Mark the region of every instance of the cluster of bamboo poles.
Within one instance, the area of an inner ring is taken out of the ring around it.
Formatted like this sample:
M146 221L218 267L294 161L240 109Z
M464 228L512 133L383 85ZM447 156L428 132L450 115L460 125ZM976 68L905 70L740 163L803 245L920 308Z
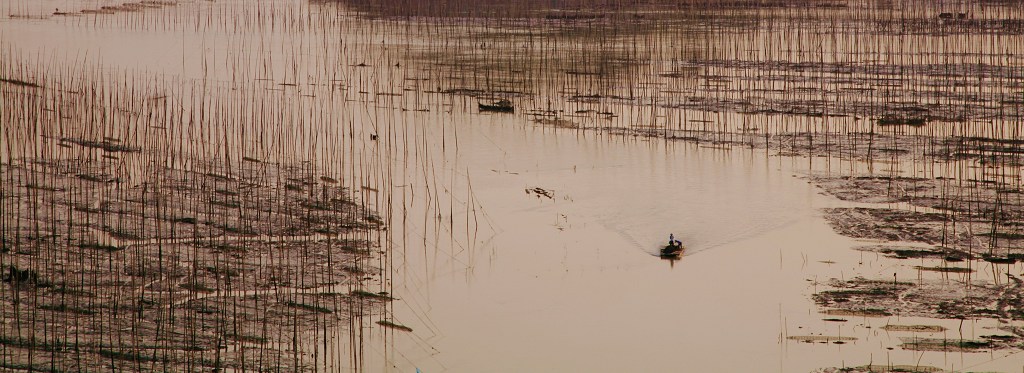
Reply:
M363 370L368 333L388 334L405 330L382 305L390 300L394 245L440 249L439 240L472 239L473 221L455 221L475 209L470 190L449 185L468 185L464 175L444 164L454 151L451 134L436 136L425 126L406 126L405 106L425 107L419 98L399 97L406 80L377 70L393 64L379 56L373 24L350 25L340 9L328 9L314 20L308 11L270 1L226 8L194 4L109 13L54 16L58 27L99 32L181 32L203 44L205 34L217 35L209 42L230 52L205 54L171 67L123 67L104 59L47 59L5 40L0 68L3 133L3 252L0 257L5 283L0 292L0 352L3 368L54 371L105 370ZM394 185L410 185L400 207L391 203ZM420 235L395 237L388 225L397 222Z
M1024 5L1013 2L969 1L855 1L778 2L662 2L534 3L525 1L509 6L492 2L409 4L399 1L347 2L368 16L385 19L409 43L405 59L437 76L437 91L482 100L513 99L521 111L543 123L582 130L595 129L777 150L779 154L801 156L811 170L837 174L936 179L958 185L957 191L990 199L981 205L952 209L976 218L1002 222L991 227L1008 231L989 235L1015 237L1022 229L1014 224L1020 205L1024 144L1024 78L1020 44L1024 46ZM1017 241L992 239L984 244L1018 248ZM968 196L944 196L955 201Z
M543 125L689 140L711 147L736 146L763 150L804 162L807 171L834 177L873 176L886 187L879 190L900 200L889 207L941 214L941 236L934 245L969 256L968 269L991 268L988 278L1000 285L1024 257L1024 203L1024 98L1024 62L1022 58L1024 5L1018 2L967 1L848 1L789 4L718 2L543 3L519 2L510 7L490 2L412 4L399 1L347 2L367 16L389 25L407 44L402 60L429 74L433 92L467 98L463 109L473 111L473 103L510 98L519 111ZM965 284L978 279L968 272Z

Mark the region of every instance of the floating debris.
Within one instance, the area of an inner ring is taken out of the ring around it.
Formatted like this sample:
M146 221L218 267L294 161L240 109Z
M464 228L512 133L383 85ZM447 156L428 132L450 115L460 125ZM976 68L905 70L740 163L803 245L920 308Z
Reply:
M535 195L539 198L540 197L544 197L550 199L554 198L554 190L548 190L538 187L534 187L532 188L526 188L526 193L529 194Z

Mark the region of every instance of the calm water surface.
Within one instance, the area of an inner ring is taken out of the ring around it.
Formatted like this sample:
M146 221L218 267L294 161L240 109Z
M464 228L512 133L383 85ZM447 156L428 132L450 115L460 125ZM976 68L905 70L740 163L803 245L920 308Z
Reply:
M1015 367L1021 357L1002 358L1000 354L891 351L902 335L884 333L880 327L890 323L930 323L957 329L956 322L899 318L852 318L846 323L825 323L810 299L817 281L861 275L869 277L893 271L892 265L849 249L859 243L833 233L815 209L844 204L824 196L793 172L806 167L805 160L766 156L763 150L719 150L677 142L542 128L512 116L470 115L443 125L457 128L459 164L472 179L473 190L496 233L479 236L473 255L458 255L461 249L444 241L431 244L410 243L396 264L394 319L415 329L412 333L388 332L386 349L374 351L372 367L398 367L397 371L454 371L507 372L538 371L811 371L820 367L875 363L918 364L955 368L982 366ZM653 256L671 231L688 246L687 254L675 264ZM786 339L792 335L857 336L847 344L808 344ZM993 332L994 322L966 322L965 338ZM554 192L551 199L524 192L536 186ZM406 236L421 235L412 227Z

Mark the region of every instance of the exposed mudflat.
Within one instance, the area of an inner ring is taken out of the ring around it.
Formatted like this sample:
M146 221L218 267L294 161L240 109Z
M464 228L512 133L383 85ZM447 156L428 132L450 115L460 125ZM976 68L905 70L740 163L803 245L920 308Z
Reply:
M236 169L204 163L200 171L160 168L135 176L110 159L49 159L19 159L3 166L3 250L0 255L3 271L0 336L4 368L53 371L116 370L186 370L223 369L303 371L311 362L296 349L299 334L344 324L378 307L389 296L361 291L361 283L378 275L371 258L378 256L371 232L380 227L380 219L354 202L349 191L321 178L310 165L285 166L249 160Z
M851 237L899 242L911 242L932 245L934 249L922 250L891 249L887 254L893 254L897 257L924 257L940 256L956 261L979 257L992 263L1014 263L1024 256L1024 208L1021 191L1010 185L999 183L942 178L934 179L879 177L812 177L812 181L830 194L847 201L891 205L887 206L836 208L826 210L826 218L838 232ZM911 207L900 208L891 204L902 203Z
M999 319L998 332L976 338L950 337L944 327L923 325L898 326L888 324L884 330L898 332L914 332L913 336L900 337L902 350L922 351L965 352L1024 349L1024 331L1013 323L1024 319L1023 290L1019 263L1024 256L1024 242L1021 233L1022 209L1020 193L1013 184L946 178L866 177L815 177L810 180L834 197L866 207L840 207L823 209L824 217L838 233L854 238L884 242L854 248L863 252L881 255L894 263L893 278L857 278L850 280L832 279L827 288L814 294L813 299L827 314L848 313L868 317L901 316L962 320ZM842 371L879 371L872 368L860 367ZM940 332L945 335L939 337L926 335ZM904 371L927 371L916 367ZM925 272L935 273L945 277L938 278Z

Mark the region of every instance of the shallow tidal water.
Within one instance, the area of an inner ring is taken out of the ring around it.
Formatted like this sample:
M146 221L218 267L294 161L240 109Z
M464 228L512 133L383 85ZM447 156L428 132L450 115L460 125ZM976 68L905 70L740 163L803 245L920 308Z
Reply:
M887 324L926 323L963 331L964 338L993 333L993 321L936 321L894 316L881 318L851 317L845 323L825 322L810 298L818 281L861 275L869 276L896 270L893 264L849 249L863 243L837 235L829 228L816 209L845 204L821 193L800 176L804 160L766 155L763 150L722 150L669 141L544 128L508 116L468 115L467 121L453 120L458 129L460 163L473 180L473 189L496 231L491 235L481 235L472 256L459 255L457 246L443 241L427 246L411 242L396 261L394 320L413 328L413 332L372 333L388 347L372 352L369 366L385 370L512 372L527 371L809 371L830 366L879 364L936 366L951 369L1010 369L1020 364L1021 357L1013 354L892 351L908 333L887 333L880 328ZM654 255L671 232L688 247L685 256L673 263ZM799 342L788 337L807 335L856 337L844 344ZM552 191L553 198L539 197L524 190L537 187Z

